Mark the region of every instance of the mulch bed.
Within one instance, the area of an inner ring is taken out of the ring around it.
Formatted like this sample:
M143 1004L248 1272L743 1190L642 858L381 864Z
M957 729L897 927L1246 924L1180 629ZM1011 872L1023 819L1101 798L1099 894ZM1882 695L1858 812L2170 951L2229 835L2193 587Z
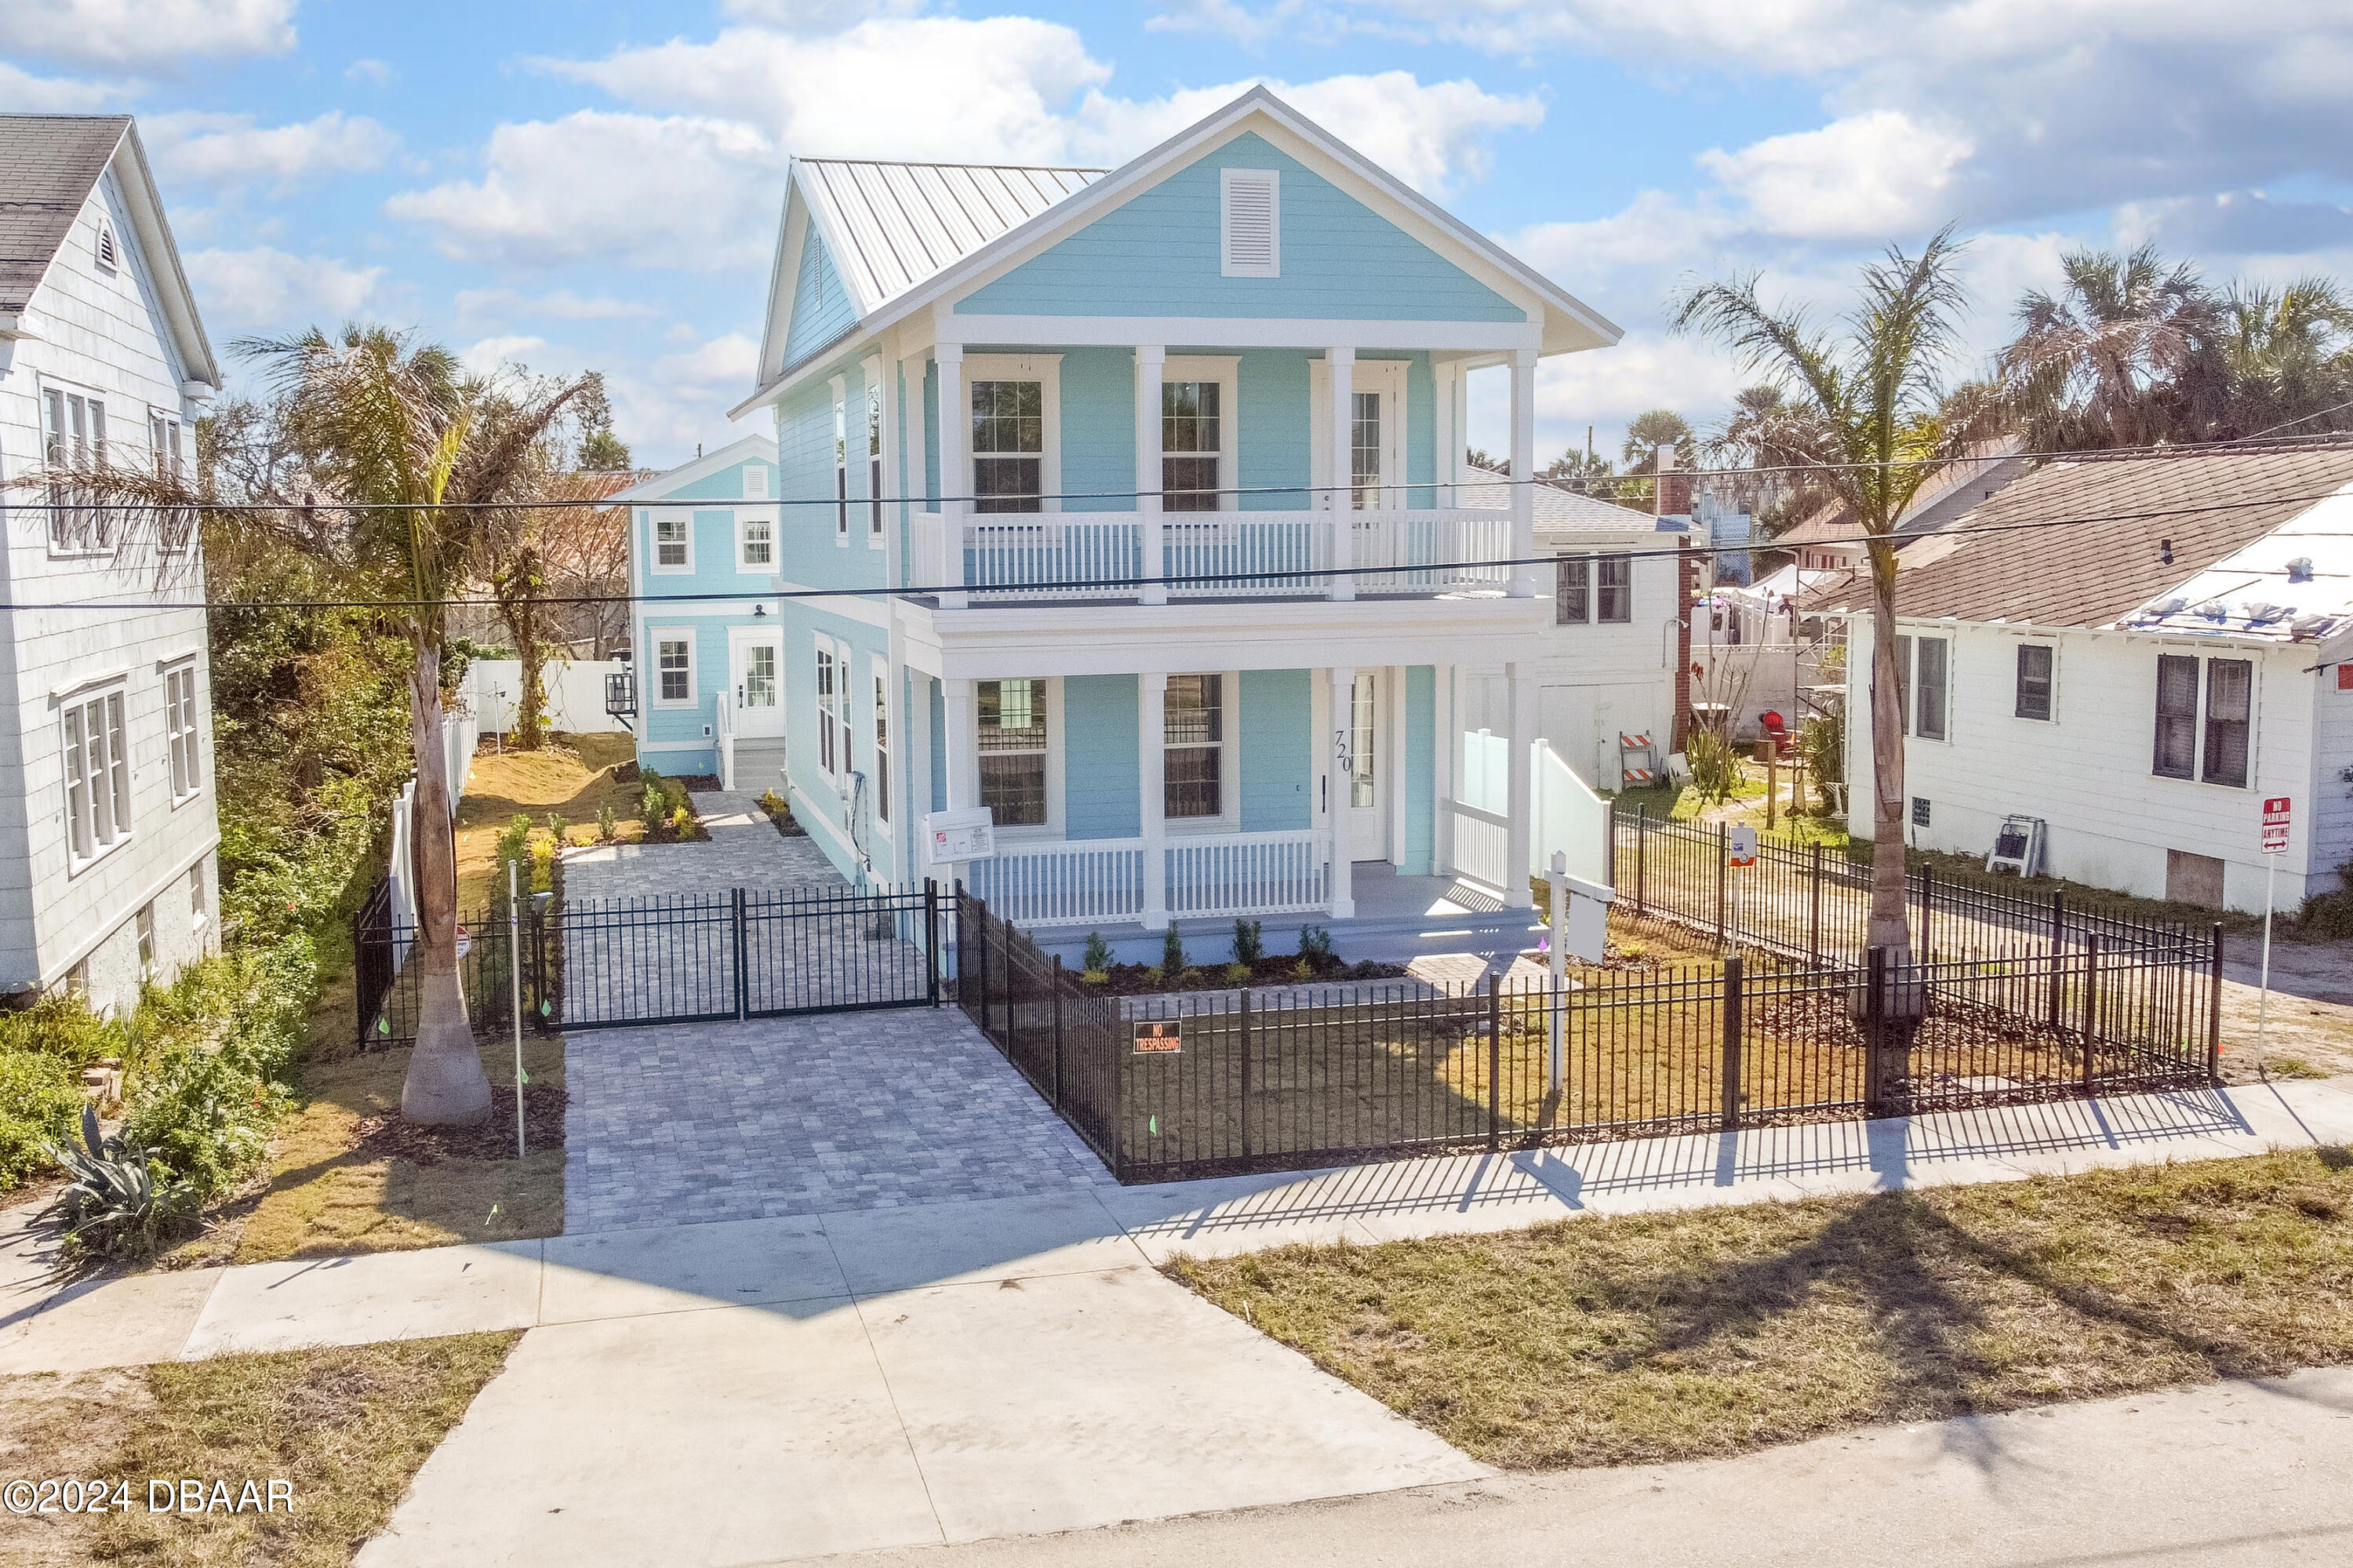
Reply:
M492 1108L487 1121L472 1127L428 1127L409 1123L396 1114L362 1118L355 1125L349 1150L374 1158L399 1158L419 1166L431 1166L448 1159L490 1160L516 1159L514 1091L511 1086L491 1086ZM533 1152L564 1147L566 1093L560 1086L532 1085L526 1100L525 1125L528 1148Z
M667 775L683 786L690 793L720 791L723 787L721 779L715 775Z
M1250 966L1251 975L1246 982L1227 979L1225 964L1211 963L1186 969L1179 977L1168 978L1145 965L1114 963L1107 969L1107 979L1100 983L1081 982L1090 993L1104 995L1147 995L1175 991L1230 990L1241 984L1255 986L1297 984L1304 980L1320 981L1400 978L1408 972L1405 965L1368 960L1353 965L1333 959L1315 966L1313 975L1303 977L1296 972L1301 959L1297 954L1264 956Z

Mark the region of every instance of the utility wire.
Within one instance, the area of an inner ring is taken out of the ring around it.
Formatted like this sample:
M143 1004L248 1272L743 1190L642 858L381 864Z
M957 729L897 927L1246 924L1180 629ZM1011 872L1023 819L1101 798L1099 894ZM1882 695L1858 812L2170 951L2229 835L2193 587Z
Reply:
M1738 554L1772 546L1695 544L1686 535L1679 544L1652 549L1590 548L1504 559L1340 567L1304 567L1260 571L1048 580L1033 583L744 590L654 594L601 594L535 597L532 603L547 606L634 603L654 604L772 599L921 598L948 593L1035 594L1067 588L1105 588L1324 578L1555 565L1565 554L1602 555L1631 560ZM1899 543L1929 538L2004 535L2103 523L2147 521L2285 503L2316 503L2339 494L2332 492L2247 497L2221 503L1937 529L1909 535L1860 534L1805 543L1810 546L1869 544L1879 538ZM94 609L388 609L416 608L495 608L501 602L495 598L165 601L120 598L41 603L0 602L0 609L55 611Z

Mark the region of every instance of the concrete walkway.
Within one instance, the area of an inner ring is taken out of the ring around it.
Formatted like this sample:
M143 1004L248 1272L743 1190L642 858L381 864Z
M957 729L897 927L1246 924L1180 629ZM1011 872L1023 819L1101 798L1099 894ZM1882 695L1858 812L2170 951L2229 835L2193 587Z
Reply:
M467 1562L726 1565L1040 1532L1477 1478L1483 1468L1154 1272L1172 1254L1234 1253L1288 1243L1506 1229L1567 1216L1883 1190L2353 1141L2353 1082L2336 1080L1387 1164L1324 1171L618 1231L530 1242L148 1276L56 1293L17 1274L0 1302L0 1372L52 1371L494 1329L528 1329L507 1367L423 1469L388 1532L361 1556L370 1565Z

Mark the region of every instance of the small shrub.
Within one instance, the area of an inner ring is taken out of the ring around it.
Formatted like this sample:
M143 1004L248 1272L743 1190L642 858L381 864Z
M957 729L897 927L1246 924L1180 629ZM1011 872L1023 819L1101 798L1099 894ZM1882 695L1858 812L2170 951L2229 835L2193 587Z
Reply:
M759 798L758 804L762 811L773 819L789 813L789 805L779 793L772 788L765 790Z
M1253 970L1248 963L1237 961L1226 966L1223 971L1223 978L1229 986L1247 986L1253 978Z
M681 803L673 809L670 820L671 833L680 842L692 839L694 832L694 820L691 812L686 805Z
M1303 957L1293 967L1291 972L1295 979L1303 980L1313 979L1316 972L1314 964L1307 959Z
M1236 919L1232 944L1234 963L1246 966L1256 963L1263 955L1261 921Z
M63 1056L31 1051L0 1050L0 1192L8 1192L52 1161L47 1148L71 1137L77 1114L85 1104L77 1081L77 1067Z
M1164 969L1158 966L1147 966L1144 970L1143 979L1149 985L1156 987L1164 983L1166 980Z
M2307 897L2298 916L2299 929L2306 937L2322 939L2353 938L2353 861L2338 867L2340 888L2336 892Z
M66 1221L65 1238L73 1250L111 1255L152 1256L195 1213L200 1196L195 1183L159 1173L150 1151L121 1137L102 1139L96 1113L85 1105L81 1113L81 1144L52 1143L47 1154L68 1171L70 1181L52 1206Z
M121 1141L139 1150L171 1176L186 1181L197 1198L211 1198L236 1184L263 1157L269 1130L288 1102L282 1091L228 1052L184 1047L170 1054L142 1076L133 1109L123 1124Z
M1098 986L1106 984L1110 978L1108 969L1104 968L1088 968L1082 970L1080 977L1082 983Z
M1172 977L1181 976L1187 967L1187 961L1180 935L1173 924L1165 934L1163 955L1159 968L1164 974Z
M545 824L550 833L559 845L565 840L570 825L567 819L558 813L552 811L546 814Z
M531 850L532 866L528 889L533 893L552 892L554 888L554 874L559 840L554 838L534 841Z
M611 843L617 838L617 815L609 805L599 807L596 817L596 838L599 842Z
M1300 933L1298 951L1302 959L1313 964L1330 959L1333 955L1328 927L1303 925Z
M1085 942L1082 960L1082 969L1086 971L1107 971L1113 959L1107 941L1098 931L1090 931Z

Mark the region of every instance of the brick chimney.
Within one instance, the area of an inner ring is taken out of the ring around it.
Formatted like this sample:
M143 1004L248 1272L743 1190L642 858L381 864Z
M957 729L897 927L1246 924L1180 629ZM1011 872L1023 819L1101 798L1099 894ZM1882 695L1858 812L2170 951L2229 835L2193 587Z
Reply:
M1659 516L1686 516L1692 514L1692 477L1678 471L1676 448L1669 443L1657 448L1656 461L1657 477L1654 485L1655 514Z

